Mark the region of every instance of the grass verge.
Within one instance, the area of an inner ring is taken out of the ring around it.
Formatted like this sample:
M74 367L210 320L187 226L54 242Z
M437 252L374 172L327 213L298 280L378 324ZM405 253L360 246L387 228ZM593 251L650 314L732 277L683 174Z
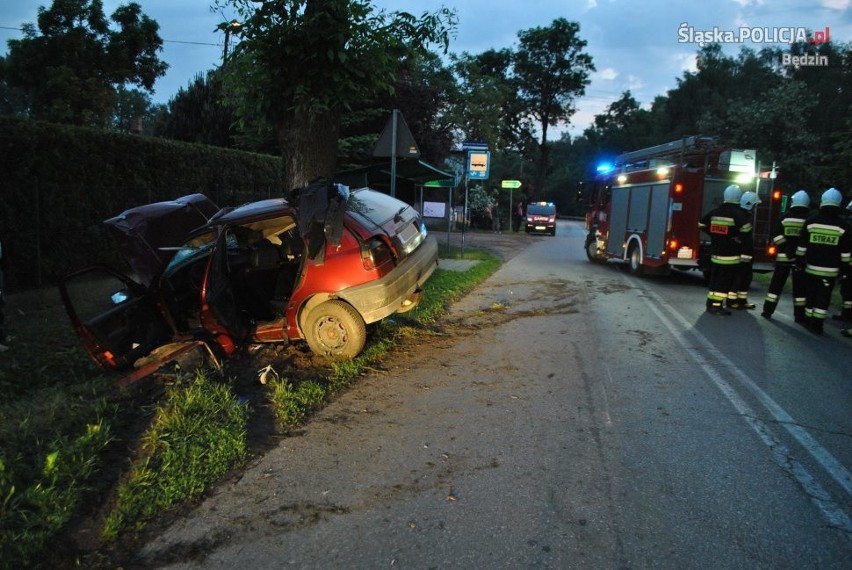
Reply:
M140 415L133 399L104 376L90 362L56 319L33 319L15 338L13 348L0 361L0 568L114 567L106 553L114 540L134 535L160 514L197 497L246 460L249 448L247 423L253 409L237 396L229 380L203 371L178 376L144 411L151 421L138 442L120 442L136 449L132 464L119 476L121 481L109 504L97 552L72 552L56 547L72 517L91 493L92 482L105 468L105 450L116 443L115 433ZM415 335L445 312L449 305L486 279L502 264L493 254L467 249L464 257L479 262L465 272L437 270L427 283L421 303L412 311L378 324L365 351L355 360L334 363L327 379L295 382L275 374L265 387L265 403L271 408L282 431L295 428L333 395L391 352L403 336ZM448 257L455 251L441 251Z

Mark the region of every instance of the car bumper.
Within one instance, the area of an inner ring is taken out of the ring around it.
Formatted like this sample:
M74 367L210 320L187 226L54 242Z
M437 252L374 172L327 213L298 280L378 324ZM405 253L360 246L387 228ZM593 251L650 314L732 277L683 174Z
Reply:
M539 223L528 223L526 226L526 233L550 233L555 231L555 224Z
M437 267L438 261L438 249L437 240L429 234L422 244L398 266L387 275L377 280L341 291L337 296L357 309L366 323L373 323L399 311L405 301L421 288Z

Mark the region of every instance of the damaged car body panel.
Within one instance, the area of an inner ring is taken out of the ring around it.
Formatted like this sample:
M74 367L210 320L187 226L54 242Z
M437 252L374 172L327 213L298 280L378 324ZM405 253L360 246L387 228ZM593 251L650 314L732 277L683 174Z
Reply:
M134 366L152 366L150 355L158 348L175 343L201 343L215 360L231 355L249 343L306 341L314 353L333 358L353 358L364 349L367 325L417 305L425 283L437 266L437 242L427 231L417 211L398 199L366 188L352 191L322 180L286 198L268 199L211 213L212 202L202 195L193 195L170 202L142 206L105 222L123 241L122 249L133 272L133 278L101 266L71 274L59 285L68 313L88 352L100 365L118 370ZM173 229L157 231L165 225Z

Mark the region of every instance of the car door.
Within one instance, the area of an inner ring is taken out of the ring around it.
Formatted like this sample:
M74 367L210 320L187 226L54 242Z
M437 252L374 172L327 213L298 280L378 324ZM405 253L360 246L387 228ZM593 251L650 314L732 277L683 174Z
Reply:
M201 318L203 327L211 333L227 354L232 354L238 345L246 341L254 328L250 318L238 304L234 289L234 264L245 256L230 231L223 231L218 237L215 247L211 255L201 294Z
M60 283L59 287L61 296L73 328L80 337L85 350L102 367L118 370L129 367L139 358L148 354L156 348L171 341L173 332L150 290L108 266L92 266L67 275Z

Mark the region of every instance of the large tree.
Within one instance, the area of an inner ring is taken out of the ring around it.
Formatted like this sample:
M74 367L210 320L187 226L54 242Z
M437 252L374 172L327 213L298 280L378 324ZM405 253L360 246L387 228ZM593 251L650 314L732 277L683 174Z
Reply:
M302 186L317 176L332 176L335 171L341 116L353 103L371 99L394 88L402 62L412 54L439 43L446 52L455 23L455 12L445 9L415 17L409 13L377 11L367 0L267 0L261 3L244 0L216 0L236 9L243 20L238 43L225 71L228 95L241 120L262 116L276 130L283 160L284 183L292 188Z
M101 0L54 0L51 8L38 8L37 25L27 24L23 27L24 39L8 41L9 50L3 68L3 79L12 87L18 88L27 99L29 114L34 118L81 125L108 125L112 120L114 107L119 89L128 85L139 87L151 92L157 78L164 75L167 65L158 59L157 53L162 47L162 41L158 34L159 24L142 13L139 4L131 3L118 7L110 18L114 26L105 17Z
M155 134L168 138L223 147L233 147L236 132L232 127L235 120L233 112L222 100L222 83L216 71L205 74L197 74L189 84L170 99L167 109Z
M617 154L657 143L649 139L650 127L650 112L641 108L639 104L629 91L624 91L620 98L610 104L603 113L595 116L593 125L584 131L584 135L596 148L600 152L607 154Z
M579 24L559 17L550 26L534 28L518 32L519 45L513 56L513 76L520 97L529 112L540 126L539 149L540 153L536 179L538 188L542 186L546 177L548 164L548 130L562 123L568 123L575 110L574 101L585 93L585 88L589 82L589 73L595 69L591 56L583 51L588 43L579 37Z

